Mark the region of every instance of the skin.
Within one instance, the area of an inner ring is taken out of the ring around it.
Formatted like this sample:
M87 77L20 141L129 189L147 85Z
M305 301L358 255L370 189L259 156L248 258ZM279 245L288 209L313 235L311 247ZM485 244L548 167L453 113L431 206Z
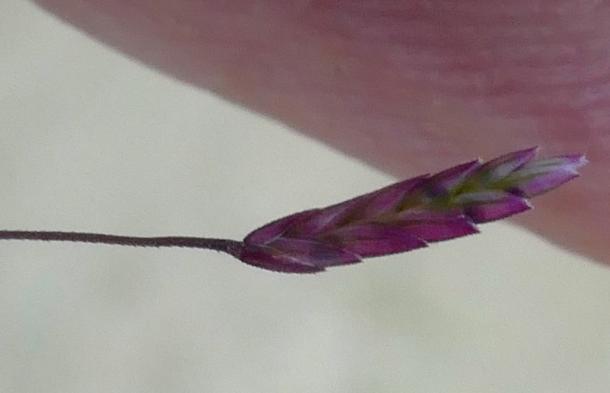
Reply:
M582 170L583 177L536 199L536 211L513 220L555 243L604 263L610 263L610 202L610 39L610 1L582 0L447 1L435 0L401 1L309 1L237 0L228 2L207 0L38 0L38 4L118 50L175 77L267 115L400 178L436 170L479 156L485 158L539 144L543 155L582 152L592 162Z

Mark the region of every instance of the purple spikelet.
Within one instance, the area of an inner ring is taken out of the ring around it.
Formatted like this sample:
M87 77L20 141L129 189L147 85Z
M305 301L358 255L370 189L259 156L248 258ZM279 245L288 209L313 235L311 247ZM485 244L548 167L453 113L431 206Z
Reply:
M538 148L531 148L507 154L482 164L479 160L459 165L431 176L425 175L399 182L371 193L326 208L309 210L282 218L253 231L244 240L243 247L238 256L243 262L266 269L284 272L306 273L323 271L328 267L360 262L364 258L404 252L424 247L430 243L469 235L479 232L475 224L498 220L531 209L528 198L544 193L578 176L577 169L587 163L583 155L570 155L534 161Z
M0 230L0 240L65 241L140 247L185 247L220 251L231 255L250 265L273 271L297 273L312 273L322 271L329 267L360 262L363 258L394 254L425 247L430 243L466 236L478 232L476 224L497 220L531 209L528 199L553 189L578 176L577 169L587 163L583 155L568 155L535 161L537 147L507 154L485 163L477 160L458 165L433 175L423 175L396 183L378 190L326 208L309 210L281 218L251 232L242 242L225 239L177 236L147 237L114 235L80 232Z

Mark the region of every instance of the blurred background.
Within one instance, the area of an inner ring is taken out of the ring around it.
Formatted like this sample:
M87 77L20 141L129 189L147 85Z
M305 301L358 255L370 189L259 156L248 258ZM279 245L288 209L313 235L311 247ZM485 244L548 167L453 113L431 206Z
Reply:
M610 270L550 245L531 234L504 223L485 224L480 235L405 254L376 259L312 276L282 275L252 268L224 255L196 250L167 249L157 250L56 243L0 242L0 392L607 392L610 387ZM76 230L138 235L175 234L238 238L267 221L302 209L334 203L392 182L391 178L262 117L183 84L121 56L23 0L4 0L0 6L0 227L4 229Z

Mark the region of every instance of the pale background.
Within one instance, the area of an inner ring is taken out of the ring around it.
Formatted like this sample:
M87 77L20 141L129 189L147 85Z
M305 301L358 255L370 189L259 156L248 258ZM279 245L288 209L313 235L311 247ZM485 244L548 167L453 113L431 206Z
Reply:
M496 223L483 226L483 234L406 254L378 259L312 276L281 275L255 269L223 255L210 252L174 249L157 250L54 243L0 242L0 392L554 392L607 392L610 388L610 270L559 249L516 227ZM2 0L0 10L0 227L7 229L45 229L95 231L139 235L184 234L238 238L265 221L302 209L332 203L393 181L388 177L261 117L161 75L102 46L22 0Z

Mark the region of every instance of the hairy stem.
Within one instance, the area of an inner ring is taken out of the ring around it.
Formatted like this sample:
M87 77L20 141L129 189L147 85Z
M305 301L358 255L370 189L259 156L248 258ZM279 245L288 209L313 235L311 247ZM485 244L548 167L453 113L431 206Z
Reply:
M110 245L130 246L139 247L176 247L208 249L226 253L238 258L241 250L243 246L242 242L225 239L204 238L196 237L181 237L177 236L165 237L147 237L125 236L94 233L49 231L18 231L0 230L0 240L24 240L57 241L95 243Z

